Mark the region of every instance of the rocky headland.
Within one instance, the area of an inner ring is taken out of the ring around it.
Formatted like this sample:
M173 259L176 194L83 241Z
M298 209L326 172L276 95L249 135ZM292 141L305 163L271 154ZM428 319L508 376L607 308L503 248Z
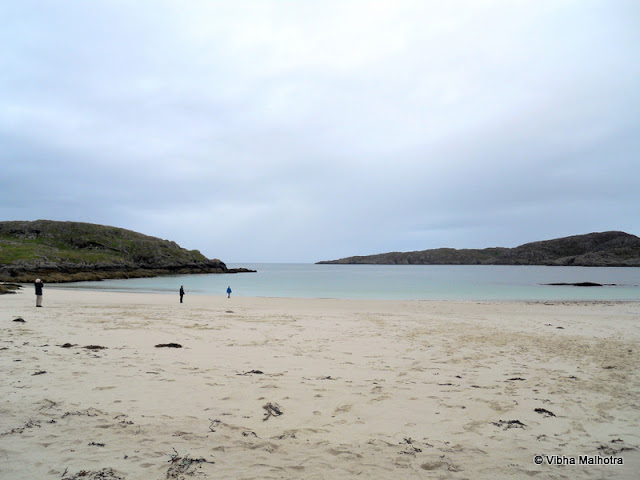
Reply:
M610 231L585 234L529 243L513 248L497 247L481 249L464 249L442 248L409 252L394 252L363 256L356 256L333 260L316 262L320 264L378 264L401 265L537 265L560 266L617 267L640 267L640 237L619 231Z
M39 220L35 221L0 221L0 281L16 283L32 282L38 277L49 283L125 278L130 278L199 273L236 273L253 271L243 268L230 270L220 259L209 259L197 250L188 250L169 240L164 240L121 228L86 223Z

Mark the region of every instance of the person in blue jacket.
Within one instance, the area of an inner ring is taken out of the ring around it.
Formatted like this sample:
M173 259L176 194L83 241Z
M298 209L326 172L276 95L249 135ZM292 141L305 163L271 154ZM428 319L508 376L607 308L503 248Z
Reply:
M230 287L229 285L226 291L228 296L229 299L232 292L232 291Z

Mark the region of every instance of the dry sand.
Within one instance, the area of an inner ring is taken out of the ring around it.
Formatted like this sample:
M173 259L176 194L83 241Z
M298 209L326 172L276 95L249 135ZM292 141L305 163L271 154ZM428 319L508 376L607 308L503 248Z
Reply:
M72 291L48 287L42 308L36 308L32 289L0 297L0 477L4 479L148 479L195 478L228 479L480 479L513 478L567 479L636 478L640 469L640 303L359 301L190 296L180 305L176 296ZM534 454L565 456L563 462L581 455L622 458L625 465L535 465ZM156 344L180 343L183 348L156 348Z

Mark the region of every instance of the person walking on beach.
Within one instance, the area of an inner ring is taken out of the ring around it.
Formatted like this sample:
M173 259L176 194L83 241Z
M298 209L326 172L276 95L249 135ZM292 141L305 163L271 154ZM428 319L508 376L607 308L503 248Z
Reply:
M229 285L226 291L228 296L229 299L232 292L232 291L230 287Z
M42 280L38 278L34 282L36 298L36 307L42 307L43 284Z
M181 285L179 292L180 298L180 303L183 303L183 297L185 293L183 286Z

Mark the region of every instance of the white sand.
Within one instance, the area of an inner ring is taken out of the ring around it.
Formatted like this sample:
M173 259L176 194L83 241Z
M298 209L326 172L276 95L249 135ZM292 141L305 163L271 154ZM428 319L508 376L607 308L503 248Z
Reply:
M402 479L409 478L476 479L515 478L564 479L638 478L640 468L640 303L505 303L320 300L187 296L183 305L176 296L71 291L46 287L43 308L36 308L32 289L0 297L0 479L122 479L208 478L215 479ZM535 465L535 455L622 457L624 465L579 466ZM269 401L283 412L265 420ZM156 348L157 343L180 343L184 348ZM107 348L94 351L82 348L91 344ZM536 412L536 407L552 412L555 417Z

